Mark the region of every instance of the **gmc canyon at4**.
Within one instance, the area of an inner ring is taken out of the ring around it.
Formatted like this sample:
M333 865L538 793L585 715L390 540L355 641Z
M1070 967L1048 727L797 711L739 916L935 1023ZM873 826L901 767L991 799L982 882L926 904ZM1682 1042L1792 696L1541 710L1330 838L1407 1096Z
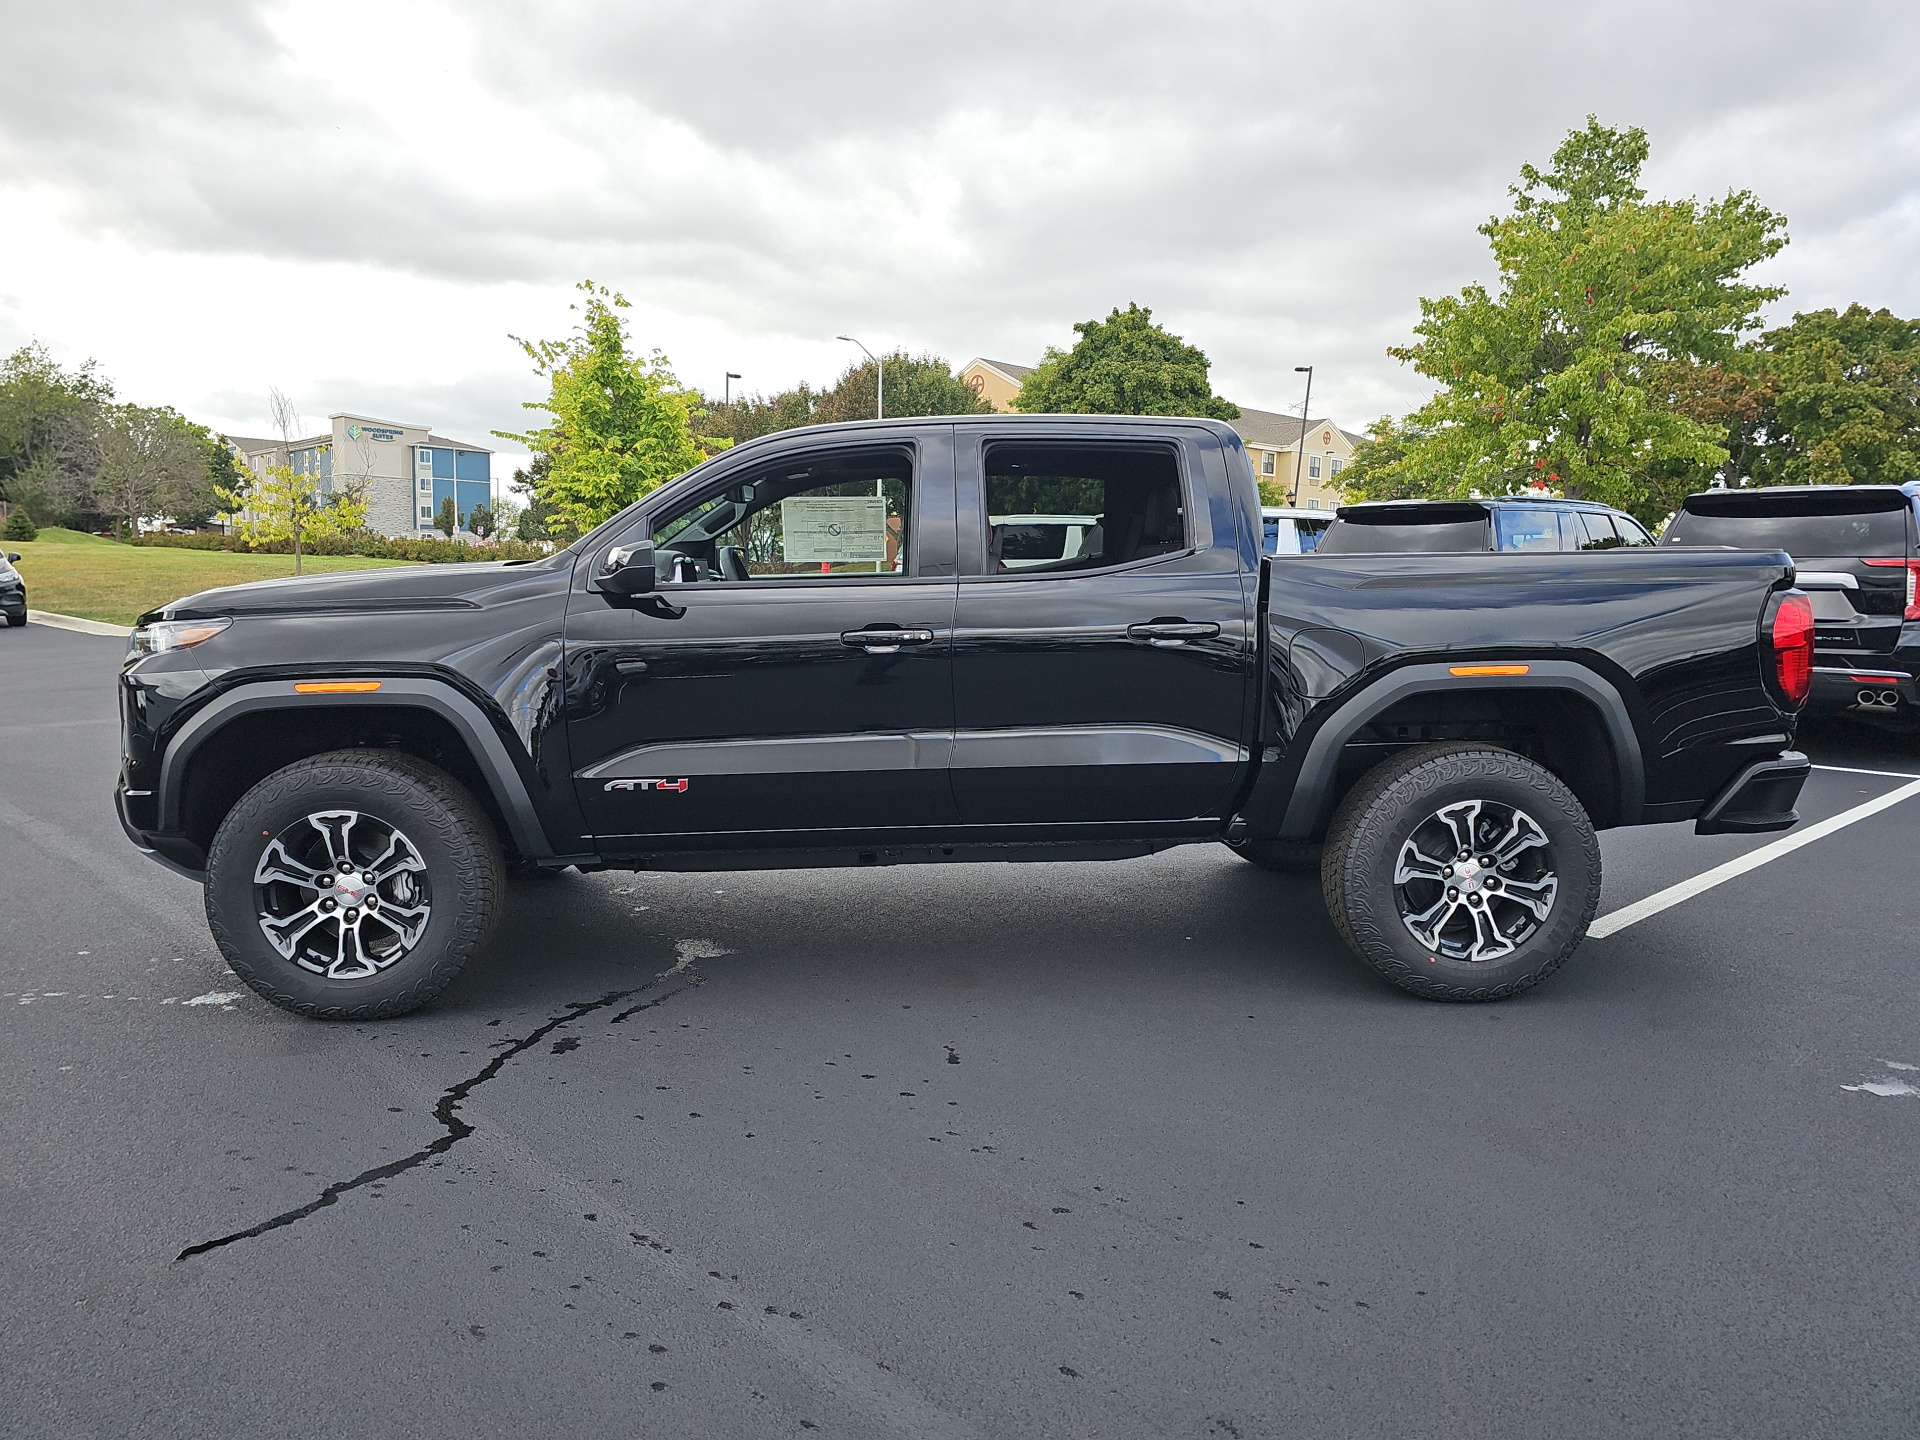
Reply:
M1575 553L1264 554L1256 481L1234 431L1202 419L1006 416L874 422L793 430L731 448L540 561L364 571L265 582L189 595L143 617L122 677L124 755L116 805L135 844L204 884L210 927L233 971L268 1000L316 1018L396 1016L436 996L487 938L513 872L569 867L684 870L1135 857L1186 842L1223 842L1257 866L1317 869L1329 912L1347 944L1397 986L1432 999L1493 1000L1531 986L1578 947L1600 899L1599 828L1694 819L1701 833L1785 829L1810 765L1791 744L1811 675L1814 615L1785 553L1644 547Z

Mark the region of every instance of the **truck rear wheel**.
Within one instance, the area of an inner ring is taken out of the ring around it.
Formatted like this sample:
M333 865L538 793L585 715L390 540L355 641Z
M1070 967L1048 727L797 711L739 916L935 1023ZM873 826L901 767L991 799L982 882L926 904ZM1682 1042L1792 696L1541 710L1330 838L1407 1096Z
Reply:
M411 756L392 751L356 750L324 754L284 767L250 788L224 820L210 850L204 897L213 937L235 974L260 995L283 1008L314 1018L359 1020L399 1016L428 1002L447 986L488 937L498 916L505 877L500 847L490 823L471 795L445 773Z
M1600 896L1601 858L1593 826L1576 796L1551 772L1512 752L1476 743L1419 746L1377 766L1343 799L1329 830L1321 869L1323 893L1335 927L1355 952L1398 987L1431 1000L1478 1001L1507 998L1533 985L1563 963L1584 937Z

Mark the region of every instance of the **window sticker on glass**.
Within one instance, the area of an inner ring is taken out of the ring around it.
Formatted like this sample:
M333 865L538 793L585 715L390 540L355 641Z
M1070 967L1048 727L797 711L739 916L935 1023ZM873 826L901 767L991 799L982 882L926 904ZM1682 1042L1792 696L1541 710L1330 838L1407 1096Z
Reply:
M785 561L791 562L884 562L887 558L886 501L880 497L844 497L794 496L780 502Z

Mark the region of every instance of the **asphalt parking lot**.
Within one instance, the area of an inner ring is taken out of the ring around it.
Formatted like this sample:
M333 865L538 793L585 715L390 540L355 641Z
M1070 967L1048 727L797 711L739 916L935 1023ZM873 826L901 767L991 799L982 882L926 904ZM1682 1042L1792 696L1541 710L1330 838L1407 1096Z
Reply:
M564 878L515 886L511 915L487 954L429 1011L376 1026L302 1022L243 992L210 944L195 887L134 853L110 813L119 641L33 627L0 633L0 1423L7 1436L631 1434L673 1436L1894 1436L1920 1432L1920 1023L1914 978L1916 795L1608 934L1537 990L1501 1006L1435 1006L1391 991L1340 947L1309 880L1264 874L1214 846L1114 864ZM1776 838L1695 838L1685 826L1608 834L1603 913L1618 913ZM1827 729L1804 738L1820 769L1803 796L1804 828L1897 792L1920 772L1920 745Z

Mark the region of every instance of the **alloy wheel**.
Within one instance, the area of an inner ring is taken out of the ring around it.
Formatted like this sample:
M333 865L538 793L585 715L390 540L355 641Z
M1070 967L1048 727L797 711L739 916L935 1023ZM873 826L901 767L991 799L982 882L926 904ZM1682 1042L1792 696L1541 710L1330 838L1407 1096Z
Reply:
M310 814L286 827L266 845L253 875L257 915L262 933L280 955L309 972L334 980L360 979L378 973L407 955L420 941L431 915L429 875L419 848L397 828L373 816L350 810L330 810Z
M1543 828L1521 808L1472 798L1443 806L1416 826L1400 848L1394 871L1394 896L1403 925L1431 954L1456 961L1483 962L1508 956L1544 925L1559 889L1552 844Z

